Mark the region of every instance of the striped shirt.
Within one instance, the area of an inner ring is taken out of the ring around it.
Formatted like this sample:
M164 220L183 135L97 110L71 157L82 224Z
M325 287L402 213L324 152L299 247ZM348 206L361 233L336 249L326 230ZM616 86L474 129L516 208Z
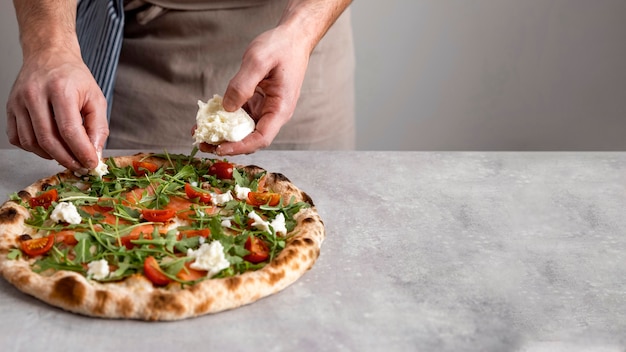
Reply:
M81 54L85 63L91 71L96 81L102 90L107 102L107 116L110 116L116 71L123 38L124 14L124 0L79 0L77 8L77 19L76 30L81 49Z

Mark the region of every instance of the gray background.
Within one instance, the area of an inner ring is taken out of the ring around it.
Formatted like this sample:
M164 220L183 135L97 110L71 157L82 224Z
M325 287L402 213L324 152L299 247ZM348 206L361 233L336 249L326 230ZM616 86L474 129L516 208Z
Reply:
M357 148L366 150L626 150L626 41L626 0L389 0L385 1L357 0L352 5L357 57ZM11 2L0 2L0 105L3 111L10 88L20 66L21 54L19 47L17 27ZM3 113L0 124L0 148L10 147L6 135L6 119Z

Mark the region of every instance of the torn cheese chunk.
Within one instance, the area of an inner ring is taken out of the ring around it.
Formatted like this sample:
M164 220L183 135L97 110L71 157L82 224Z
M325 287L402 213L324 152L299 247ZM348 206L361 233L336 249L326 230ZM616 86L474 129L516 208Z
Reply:
M235 142L240 141L255 130L255 121L241 108L233 112L229 112L225 110L222 104L222 96L215 95L206 103L198 101L199 109L196 118L197 127L194 134L194 145L205 143L216 145L226 141Z
M59 202L55 207L50 215L51 220L57 223L62 222L66 222L70 224L79 224L83 221L76 207L73 203L67 202Z
M99 152L97 153L98 159L98 164L94 169L90 170L89 169L89 174L93 176L95 176L101 179L101 178L109 173L108 167L102 160L102 154L103 153Z

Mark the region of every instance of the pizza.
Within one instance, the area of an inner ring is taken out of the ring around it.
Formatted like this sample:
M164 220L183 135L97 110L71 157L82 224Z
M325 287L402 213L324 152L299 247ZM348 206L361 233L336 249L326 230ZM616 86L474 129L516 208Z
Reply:
M195 149L190 155L141 153L135 155L104 158L98 167L85 176L76 175L67 170L38 181L11 196L0 208L0 274L18 289L47 303L71 312L95 317L148 320L178 320L236 308L273 294L289 286L311 268L318 257L325 234L324 225L310 197L281 174L267 171L255 165L242 166L223 159L199 158Z

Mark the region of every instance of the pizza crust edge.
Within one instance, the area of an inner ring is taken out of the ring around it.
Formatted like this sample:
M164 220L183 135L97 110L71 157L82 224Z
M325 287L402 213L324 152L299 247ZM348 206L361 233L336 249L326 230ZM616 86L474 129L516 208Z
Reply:
M9 282L21 291L49 304L73 312L94 317L148 320L179 320L236 308L281 291L298 279L313 266L319 256L322 243L326 235L324 225L309 196L299 189L282 174L268 172L267 186L289 198L293 196L299 201L309 202L311 207L300 211L296 216L297 224L294 235L288 239L285 247L274 260L258 270L227 278L210 279L183 289L177 284L171 284L164 288L154 287L150 281L141 275L135 275L120 282L104 283L89 280L80 274L61 270L50 276L43 276L32 271L28 259L11 260L6 257L9 249L15 247L18 238L27 227L23 224L29 213L15 202L9 200L0 207L0 274ZM53 184L57 177L74 177L66 170L54 176L42 179L25 188L19 195L23 198L33 196L47 183ZM133 156L112 157L119 166L126 166L134 160L146 158L150 154L137 154ZM255 166L244 166L249 172L265 170Z

